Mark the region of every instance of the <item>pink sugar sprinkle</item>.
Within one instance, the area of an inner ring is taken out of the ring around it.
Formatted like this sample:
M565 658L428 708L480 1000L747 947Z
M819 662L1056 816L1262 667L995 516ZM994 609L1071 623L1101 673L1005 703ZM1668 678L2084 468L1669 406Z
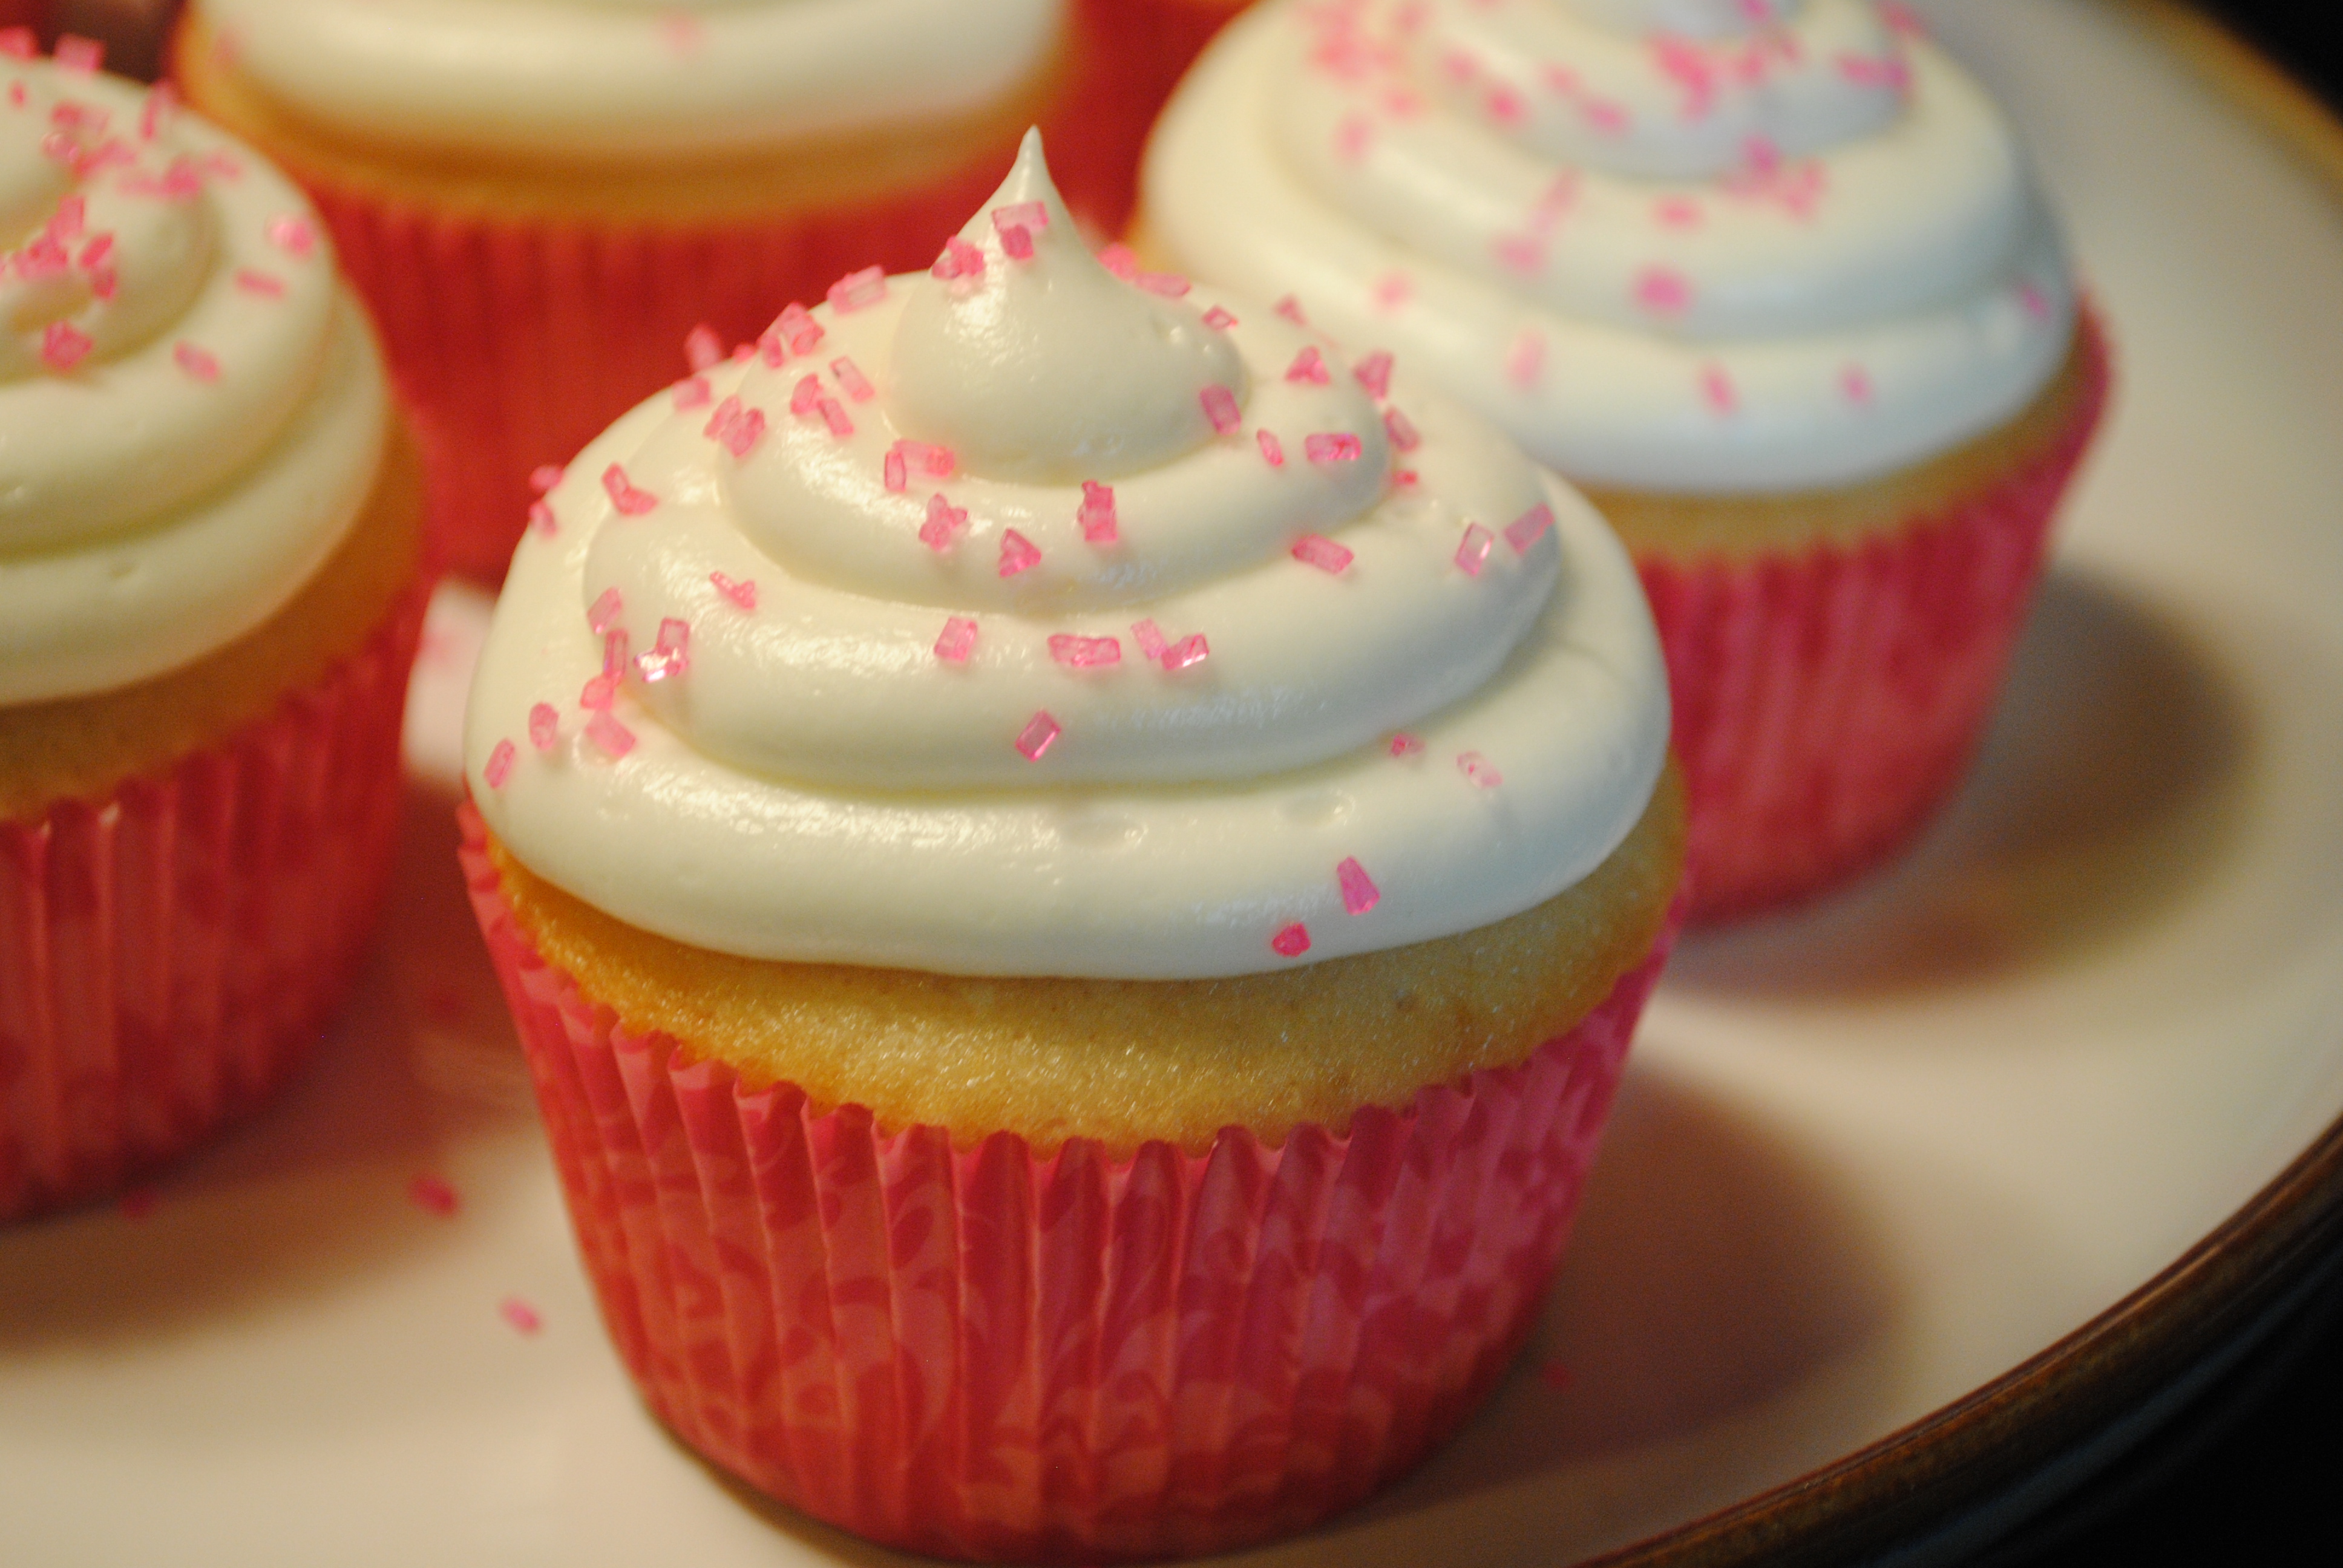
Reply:
M1655 203L1653 209L1654 221L1664 227L1685 228L1698 226L1703 220L1703 212L1698 203L1693 198L1682 196L1663 197Z
M629 660L630 635L622 626L608 631L604 637L603 675L614 683L622 678Z
M1506 377L1515 387L1526 390L1537 382L1542 373L1545 352L1545 341L1543 334L1533 327L1520 332L1508 352L1505 367Z
M1175 298L1182 297L1192 291L1192 285L1189 279L1178 274L1153 272L1141 272L1132 280L1136 286L1144 291L1165 297Z
M59 36L53 53L55 63L62 69L81 74L96 73L102 65L105 49L103 43L83 36L67 34Z
M875 265L848 274L830 286L825 297L838 314L849 314L872 306L886 298L887 282L884 268ZM801 352L793 340L791 348Z
M693 327L685 338L684 352L688 366L694 373L705 371L719 363L726 357L722 340L713 327L704 323Z
M44 330L41 355L44 363L50 368L60 373L68 372L85 359L94 347L94 339L65 321L51 322Z
M791 415L802 417L813 411L823 398L818 376L809 374L795 384L789 406Z
M744 611L754 611L758 604L757 584L751 579L735 579L719 570L711 572L710 580L720 595Z
M454 1186L441 1176L420 1173L410 1181L407 1191L408 1199L416 1207L436 1217L449 1218L457 1213L460 1205L459 1196Z
M245 291L270 298L282 298L286 291L283 282L271 275L248 267L237 270L234 279L236 286Z
M2037 320L2046 318L2050 314L2050 301L2045 293L2032 282L2026 282L2020 285L2018 294L2022 306L2030 316Z
M855 426L843 406L835 399L825 397L819 400L816 407L832 435L840 438L851 436L855 430Z
M823 337L824 330L801 303L792 302L782 310L767 331L778 345L785 345L789 353L808 354Z
M1203 661L1209 657L1209 645L1203 634L1196 633L1184 638L1163 651L1157 659L1168 672L1178 673Z
M1729 375L1721 366L1711 364L1703 367L1700 377L1700 388L1703 398L1713 410L1720 414L1729 414L1736 410L1738 399L1735 387Z
M1039 200L1003 205L991 210L990 216L996 229L1005 236L1010 227L1021 227L1034 235L1045 231L1050 227L1050 216L1045 204Z
M1373 910L1380 900L1380 890L1356 858L1346 858L1337 865L1336 873L1345 910L1353 916L1363 915Z
M1384 411L1383 423L1391 445L1400 452L1413 451L1421 443L1420 434L1405 415L1396 407L1389 407Z
M115 246L115 236L109 232L92 236L75 259L74 265L85 271L97 269L104 266L110 257Z
M125 1191L117 1201L118 1211L126 1220L135 1221L146 1220L154 1212L159 1203L159 1193L151 1186L141 1185Z
M1499 236L1493 245L1493 249L1499 262L1510 270L1526 276L1534 276L1544 268L1546 259L1546 247L1544 240L1536 236L1507 234Z
M1494 537L1487 528L1476 522L1466 526L1453 558L1455 565L1468 576L1476 577L1480 574L1493 548Z
M557 465L541 465L532 470L528 479L529 487L538 495L545 494L560 484L565 475L565 468Z
M1001 546L997 575L1003 578L1016 576L1038 565L1041 559L1041 551L1017 530L1011 528L1004 531Z
M1337 156L1346 163L1356 163L1364 157L1373 136L1373 121L1364 115L1353 114L1345 116L1337 126L1333 145Z
M985 262L981 249L957 236L945 239L943 249L930 269L932 276L943 280L980 278L984 273Z
M1016 739L1015 749L1030 761L1039 762L1062 733L1061 727L1045 709L1035 713Z
M1482 789L1493 789L1502 784L1502 777L1483 754L1469 750L1459 754L1456 759L1457 769L1468 779Z
M1238 429L1242 423L1242 416L1233 392L1226 387L1214 385L1203 388L1200 395L1201 405L1208 420L1216 433L1225 435Z
M500 1316L515 1330L526 1335L535 1335L543 1328L543 1320L536 1309L518 1296L508 1296L499 1302L498 1309Z
M623 613L623 598L618 589L615 587L605 589L588 607L588 617L589 628L598 636L606 634L618 621Z
M1295 296L1288 295L1278 300L1273 307L1274 313L1298 326L1307 326L1302 310Z
M654 684L687 674L689 668L689 625L678 618L663 618L654 648L639 656L635 662L639 676L647 684Z
M182 369L196 380L207 384L216 382L222 373L217 358L208 351L191 343L182 342L174 347L174 360Z
M271 219L265 227L266 236L280 249L296 257L306 257L314 253L317 237L315 230L305 217L287 214Z
M1305 926L1300 922L1292 922L1280 929L1271 939L1270 944L1273 950L1286 958L1296 958L1310 950L1311 940Z
M491 789L500 789L507 780L516 756L516 749L509 739L499 739L492 750L483 770L483 777Z
M1315 533L1303 535L1290 549L1294 558L1332 575L1342 573L1355 558L1353 550Z
M602 474L602 485L617 510L623 516L633 517L645 515L659 505L658 498L633 486L620 464L611 463Z
M528 731L532 746L540 752L548 751L557 744L559 735L559 711L551 704L540 701L531 707L528 722Z
M1071 634L1053 634L1047 638L1047 645L1052 660L1071 668L1087 669L1119 665L1122 657L1119 639L1112 637L1091 638Z
M918 537L932 550L940 552L949 548L967 525L968 514L965 508L953 507L943 494L938 493L930 496ZM1011 575L1004 564L1002 575Z
M694 375L676 384L673 391L674 406L679 411L694 409L708 405L713 397L712 387L705 375Z
M1272 431L1266 428L1257 430L1257 444L1265 461L1271 467L1282 467L1285 461L1285 455L1281 439Z
M1416 487L1420 482L1420 475L1413 469L1403 467L1394 467L1391 476L1391 482L1394 488L1405 489Z
M1906 36L1925 37L1927 31L1926 24L1912 7L1899 0L1882 0L1877 8L1878 14L1891 31Z
M1205 313L1202 318L1204 325L1217 330L1224 330L1238 324L1238 318L1222 307L1214 306Z
M1283 375L1288 382L1312 384L1320 386L1327 386L1332 378L1320 351L1315 346L1304 346Z
M23 61L31 61L38 56L38 43L33 29L27 26L0 27L0 56ZM11 85L21 87L21 83Z
M1304 453L1309 461L1321 465L1358 460L1363 451L1359 436L1346 432L1311 433L1304 439Z
M1384 351L1377 351L1368 355L1353 367L1353 379L1373 397L1379 400L1388 397L1391 377L1394 367L1393 356Z
M1156 622L1151 618L1133 624L1131 628L1135 642L1144 658L1151 661L1161 660L1168 646Z
M762 410L743 407L737 397L728 397L716 408L703 433L716 440L737 458L745 458L754 447L768 427Z
M830 367L832 375L852 402L866 402L876 397L876 389L850 357L842 357L832 361Z
M1875 387L1868 373L1861 365L1850 364L1843 368L1840 379L1841 389L1849 401L1858 404L1868 404L1874 397Z
M882 462L882 481L884 488L890 493L900 493L908 488L908 468L902 451L898 447L889 450Z
M1034 246L1031 231L1022 226L1011 224L1001 228L1000 233L1003 251L1011 259L1029 262L1034 255Z
M1381 276L1373 286L1373 300L1379 307L1388 310L1397 309L1412 297L1414 287L1413 281L1405 273L1394 270Z
M943 662L958 665L967 664L978 639L978 623L970 618L951 617L947 619L933 647L934 655Z
M586 729L586 734L598 749L614 761L622 759L633 749L636 744L635 735L608 711L597 712Z
M1097 252L1097 259L1113 276L1126 282L1135 281L1141 270L1136 255L1128 246L1119 243L1111 243Z
M1649 266L1638 275L1634 286L1634 298L1644 309L1659 315L1678 315L1689 308L1693 299L1693 288L1688 279L1674 269L1663 266Z
M1507 525L1504 530L1505 540L1517 554L1524 554L1554 526L1554 518L1550 504L1541 502Z
M1114 493L1111 487L1092 481L1082 481L1083 499L1078 509L1076 518L1085 541L1098 545L1112 544L1119 540L1119 523Z
M1393 758L1405 758L1422 755L1426 749L1424 742L1412 734L1403 731L1393 734L1387 748Z
M1608 100L1592 100L1584 105L1582 112L1592 127L1604 136L1618 136L1625 131L1632 117L1623 106Z
M933 477L950 477L956 469L956 455L949 446L901 438L894 445L923 473Z
M592 712L606 712L614 706L619 678L616 673L607 672L591 678L582 687L578 701L581 708Z
M552 538L558 534L558 522L551 507L541 498L531 501L527 518L529 525L540 537Z

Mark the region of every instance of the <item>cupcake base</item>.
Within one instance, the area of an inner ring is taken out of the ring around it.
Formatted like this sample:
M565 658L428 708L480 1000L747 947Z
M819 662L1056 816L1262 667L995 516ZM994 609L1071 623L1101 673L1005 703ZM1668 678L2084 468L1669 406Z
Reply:
M1423 1090L1404 1110L1361 1109L1343 1131L1305 1124L1274 1148L1232 1127L1199 1154L1151 1141L1125 1155L1078 1138L1047 1153L1007 1132L966 1148L935 1127L884 1130L860 1106L818 1106L791 1084L750 1087L727 1066L688 1059L666 1035L635 1033L539 954L506 904L478 819L466 809L463 858L473 900L531 1065L585 1262L620 1356L656 1416L709 1461L792 1506L887 1545L964 1559L1100 1563L1222 1550L1301 1529L1365 1497L1414 1464L1476 1404L1523 1342L1558 1258L1640 1013L1670 942L1667 935L1579 1025L1516 1066Z

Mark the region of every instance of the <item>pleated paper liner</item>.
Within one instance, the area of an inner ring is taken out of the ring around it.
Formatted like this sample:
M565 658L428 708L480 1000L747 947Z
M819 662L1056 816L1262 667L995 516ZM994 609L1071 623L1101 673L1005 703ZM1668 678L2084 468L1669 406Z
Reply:
M1644 553L1637 561L1666 655L1674 707L1674 744L1687 782L1690 811L1687 881L1692 922L1716 922L1792 904L1831 890L1891 858L1920 832L1961 780L1989 718L2043 569L2050 525L2105 406L2109 360L2101 329L2084 317L2085 389L2067 427L2034 457L1953 506L1851 547L1825 543L1802 554L1681 563Z
M380 901L400 812L399 725L425 599L420 587L406 591L360 649L262 718L154 777L131 779L101 799L60 802L37 819L0 821L0 1221L97 1197L180 1155L233 1117L257 1105L302 1061L347 990Z
M793 1507L885 1544L942 1556L1071 1563L1202 1553L1294 1532L1363 1499L1414 1464L1476 1405L1523 1343L1555 1267L1641 1011L1672 940L1668 937L1577 1027L1516 1067L1423 1090L1405 1110L1363 1109L1344 1133L1306 1125L1275 1148L1232 1127L1202 1156L1157 1141L1121 1157L1081 1139L1045 1155L1009 1132L962 1147L935 1127L883 1130L859 1106L823 1110L787 1083L752 1090L723 1065L689 1060L668 1036L634 1034L540 955L512 917L468 807L462 855L476 909L530 1061L583 1257L621 1358L657 1418L713 1462Z
M1184 72L1220 28L1244 7L1244 0L1076 0L1075 12L1091 66L1078 85L1068 127L1081 126L1080 137L1051 136L1051 166L1070 203L1110 236L1121 235L1136 206L1137 173L1151 126Z

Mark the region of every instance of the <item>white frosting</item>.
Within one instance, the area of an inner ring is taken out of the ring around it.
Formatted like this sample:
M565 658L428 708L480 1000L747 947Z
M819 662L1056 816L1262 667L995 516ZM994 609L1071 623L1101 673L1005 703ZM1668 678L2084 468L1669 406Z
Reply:
M160 676L236 638L282 608L332 552L361 509L380 460L388 407L375 348L360 312L337 285L322 227L297 190L253 154L199 121L152 111L142 90L116 79L0 60L0 704L81 696Z
M1168 979L1245 973L1450 935L1530 908L1588 873L1625 837L1649 799L1667 744L1665 677L1634 575L1599 518L1472 416L1399 377L1381 406L1332 346L1258 306L1111 275L1083 247L1030 141L1014 174L960 239L981 275L891 278L882 299L812 314L824 336L801 352L734 359L632 411L575 461L515 558L472 695L467 748L471 792L494 829L531 869L625 921L698 946L757 957L968 972ZM617 630L639 658L670 620L689 626L689 667L654 681L634 663L596 739L589 693ZM993 214L1034 201L1048 214L1027 260L1010 256ZM951 447L952 472L934 477L913 447L900 491L888 487L888 457L904 438ZM1052 657L1051 637L1113 639L1116 663L1082 668ZM1208 657L1180 669L1142 651L1142 620L1172 645L1202 633ZM1355 859L1381 894L1370 910L1349 914L1338 867ZM809 376L853 430L789 406ZM951 622L974 623L974 647L954 663L937 646ZM1061 730L1035 760L1017 744L1039 712ZM1312 535L1351 558L1336 572L1295 557ZM932 547L920 536L938 505L967 515ZM708 433L765 419L743 457ZM1113 538L1097 528L1095 485L1111 479ZM1311 943L1299 960L1271 940L1298 921ZM1489 548L1473 574L1456 558L1473 527ZM1222 434L1204 414L1210 387L1229 392ZM1503 537L1543 504L1555 527ZM1009 576L1021 539L1041 558Z
M1151 229L1179 264L1236 287L1300 298L1313 322L1353 342L1387 346L1508 429L1534 456L1584 482L1687 493L1760 492L1856 482L1937 453L2015 415L2056 373L2072 333L2076 297L2058 235L2005 122L1981 89L1934 45L1885 24L1867 0L1375 0L1268 5L1230 29L1195 69L1158 126L1144 176Z
M1062 26L1062 0L201 0L238 67L281 101L327 126L426 149L628 158L759 149L802 137L848 135L890 126L950 118L998 102L1034 77L1050 57Z

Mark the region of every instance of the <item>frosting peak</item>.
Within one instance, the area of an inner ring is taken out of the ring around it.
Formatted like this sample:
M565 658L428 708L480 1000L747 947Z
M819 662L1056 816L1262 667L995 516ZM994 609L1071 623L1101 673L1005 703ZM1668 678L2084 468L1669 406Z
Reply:
M961 231L930 275L913 283L891 348L896 424L907 434L951 447L968 470L983 476L1062 483L1114 478L1151 468L1202 447L1215 437L1200 398L1208 387L1226 387L1242 405L1249 389L1243 362L1226 337L1207 327L1195 307L1117 278L1087 248L1048 174L1039 130L1029 130L1012 171L988 204Z

